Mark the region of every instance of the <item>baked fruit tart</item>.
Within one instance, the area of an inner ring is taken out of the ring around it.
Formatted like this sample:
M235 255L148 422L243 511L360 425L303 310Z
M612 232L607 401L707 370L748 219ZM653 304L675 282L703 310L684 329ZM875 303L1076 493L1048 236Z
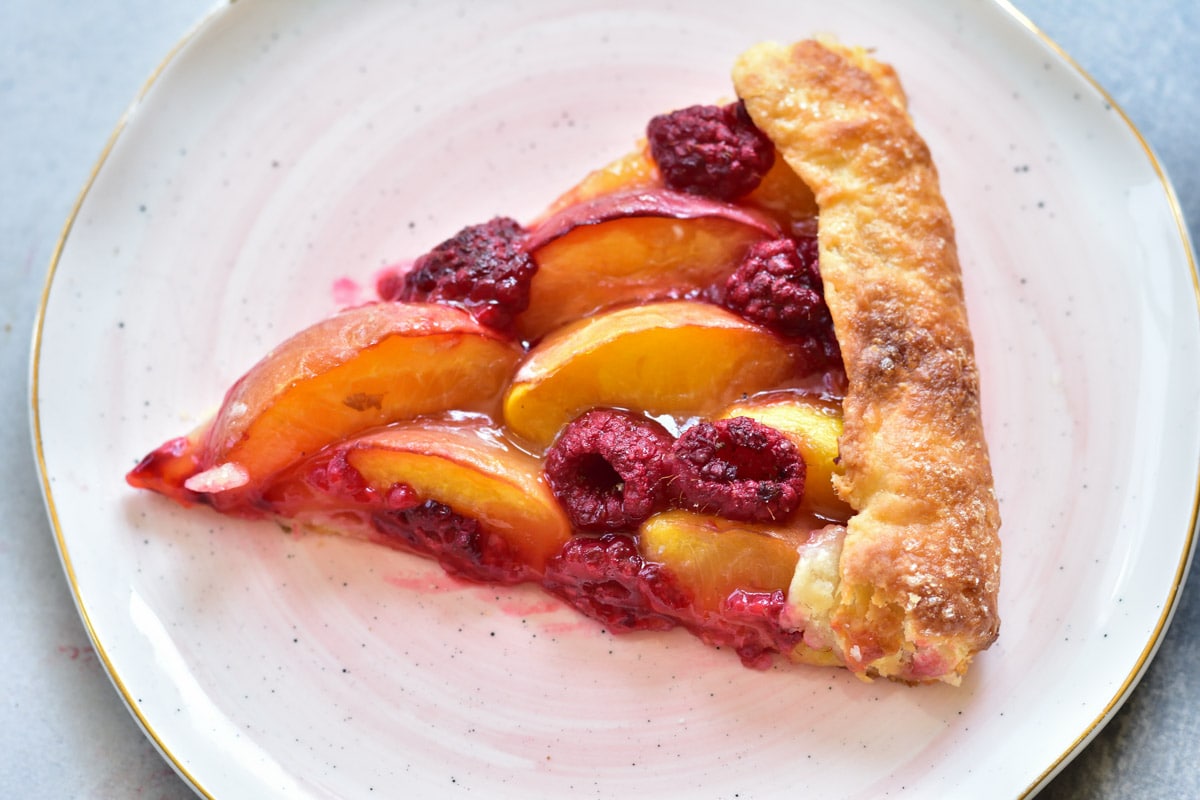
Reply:
M686 628L708 644L735 650L747 666L766 667L778 657L911 682L958 682L975 654L991 645L998 632L999 518L981 420L978 382L952 225L927 146L914 130L893 70L859 50L821 40L790 45L761 44L741 55L733 70L734 102L686 108L651 119L637 150L588 176L527 225L502 216L472 225L377 282L379 300L343 311L285 340L234 385L210 423L151 452L128 476L129 484L233 516L282 519L296 529L348 535L430 557L460 579L501 584L535 582L614 632Z

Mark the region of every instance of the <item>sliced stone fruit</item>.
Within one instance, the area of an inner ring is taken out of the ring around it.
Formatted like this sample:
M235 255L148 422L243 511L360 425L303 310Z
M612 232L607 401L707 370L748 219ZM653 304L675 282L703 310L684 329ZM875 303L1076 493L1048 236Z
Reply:
M682 510L658 513L643 523L639 531L639 549L644 559L664 565L681 586L692 593L695 608L702 612L717 612L735 589L747 592L787 592L799 558L797 547L807 539L810 528L777 526L737 522L719 517Z
M770 218L729 204L657 188L606 195L564 209L536 226L526 244L539 267L532 281L529 306L518 319L518 334L532 342L561 325L603 309L628 302L691 296L723 282L736 268L751 243L778 234L778 228Z
M203 500L224 511L250 504L277 472L332 443L371 428L421 415L451 410L492 411L520 356L520 347L474 321L465 311L436 305L379 303L346 310L293 336L267 355L231 388L196 453L195 447L156 451L128 476L132 485L162 489L165 478L188 477L170 495L186 502Z
M519 562L540 571L571 535L570 523L542 477L541 461L509 444L484 416L464 421L447 422L423 420L400 423L343 441L311 463L289 471L269 489L267 499L273 511L286 518L310 508L371 512L395 507L410 508L430 500L449 507L453 512L476 521L489 532L503 538L516 555ZM329 479L330 463L351 467L350 476Z
M503 402L504 419L510 430L536 448L545 449L568 422L590 408L607 406L681 418L711 415L741 395L759 392L787 381L803 361L794 348L770 332L716 306L699 302L665 301L606 312L559 329L534 347L518 370Z

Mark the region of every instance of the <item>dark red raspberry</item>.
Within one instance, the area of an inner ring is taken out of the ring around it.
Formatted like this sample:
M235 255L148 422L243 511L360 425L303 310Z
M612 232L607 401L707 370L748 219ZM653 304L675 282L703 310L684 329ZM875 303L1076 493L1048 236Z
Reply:
M481 323L502 332L510 332L516 316L528 307L531 281L538 266L521 245L527 232L511 218L498 217L486 223L467 227L417 260L402 282L388 276L380 280L377 288L383 300L446 302L463 307Z
M724 305L747 319L788 336L812 335L832 326L831 319L822 293L823 289L818 267L817 241L815 237L803 237L796 240L786 238L757 242L749 248L742 262L726 282Z
M372 517L374 528L386 536L392 537L412 550L434 557L448 573L467 579L489 583L516 583L529 578L528 571L503 538L485 530L477 520L456 513L447 505L430 500L415 506L374 513Z
M842 369L840 347L831 324L795 341L800 349L802 363L808 366L798 368L798 372L812 372L817 370L835 368L839 371Z
M670 453L673 441L671 434L657 422L627 411L611 409L594 409L573 420L546 454L545 471L547 481L576 529L591 532L606 532L632 529L665 505L667 488L671 481Z
M752 122L741 101L727 106L694 106L654 117L647 126L647 134L651 153L667 186L678 191L724 200L732 200L754 189L773 164L775 151L772 143Z
M797 506L804 493L806 466L795 446L780 432L747 417L734 418L698 423L683 433L676 442L673 452L678 488L685 502L698 510L735 520L764 522L784 520Z
M547 565L543 581L545 588L561 597L583 613L605 624L610 631L617 633L639 630L666 630L676 626L676 612L689 606L690 599L660 564L644 562L633 539L625 535L609 533L596 538L582 536L571 539Z
M328 458L317 461L304 476L305 482L323 494L342 499L347 499L362 504L377 504L380 499L361 474L348 461L346 452L338 449Z
M395 301L400 299L404 292L405 276L411 269L412 264L389 267L378 279L376 285L376 291L380 299L387 301Z
M780 615L786 603L783 591L753 592L739 589L732 592L723 605L723 612L719 623L699 633L700 637L711 645L733 647L746 667L765 669L772 665L772 653L789 651L802 641L802 632L785 631L780 623Z

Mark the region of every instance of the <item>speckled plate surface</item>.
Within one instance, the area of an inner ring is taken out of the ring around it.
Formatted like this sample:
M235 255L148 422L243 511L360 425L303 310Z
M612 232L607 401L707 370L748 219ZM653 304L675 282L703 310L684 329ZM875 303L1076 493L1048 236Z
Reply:
M34 345L33 426L51 516L79 608L118 690L170 762L202 793L213 797L444 796L457 789L488 797L665 796L1013 797L1031 793L1106 720L1142 672L1169 618L1194 538L1200 456L1200 326L1188 248L1166 181L1139 137L1096 88L1004 6L969 3L749 3L734 17L725 3L456 4L246 0L217 9L163 65L106 152L56 256ZM758 673L682 634L611 637L533 590L498 591L453 583L423 561L348 541L285 536L275 525L237 522L126 489L121 477L142 453L211 414L226 387L278 340L351 300L382 264L423 251L463 225L501 212L527 218L589 170L626 151L654 112L729 96L728 69L739 50L763 38L801 38L819 31L874 48L902 74L917 124L933 149L956 222L985 390L984 406L1005 522L1001 638L958 689L863 683L840 672L793 666Z

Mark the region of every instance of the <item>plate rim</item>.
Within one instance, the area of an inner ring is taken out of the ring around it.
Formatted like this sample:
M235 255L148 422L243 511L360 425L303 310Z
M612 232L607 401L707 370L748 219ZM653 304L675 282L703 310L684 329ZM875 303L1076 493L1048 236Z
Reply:
M29 419L33 453L39 475L39 485L61 565L70 588L72 599L87 635L107 677L117 691L122 702L144 734L177 774L196 792L209 800L216 800L167 745L134 702L130 691L116 669L104 645L99 639L81 593L59 519L45 459L40 412L40 359L45 318L50 294L62 254L85 201L118 141L138 108L182 50L220 15L227 12L238 0L222 0L194 23L169 49L147 76L129 104L122 112L101 150L71 208L53 247L34 322L28 375Z
M1150 637L1132 668L1105 707L1078 736L1025 790L1019 797L1023 800L1035 794L1074 759L1107 724L1131 695L1155 656L1177 608L1197 546L1197 539L1200 528L1200 478L1194 490L1187 539L1178 564L1168 599ZM1097 91L1118 115L1133 135L1149 161L1165 193L1183 247L1193 291L1193 299L1200 311L1200 273L1184 215L1173 185L1158 157L1137 126L1111 94L1062 47L1008 0L993 1L1039 39Z
M59 519L45 459L40 408L40 374L43 334L48 301L62 254L83 205L113 149L139 107L183 49L236 4L237 0L221 0L186 31L150 72L110 133L74 202L52 250L34 322L28 376L29 418L32 448L39 475L39 484L59 558L78 614L102 666L124 704L147 738L188 786L209 800L214 798L171 749L134 702L131 693L114 666L93 625L81 593ZM1159 648L1179 604L1200 534L1200 474L1198 470L1187 534L1168 595L1159 616L1135 663L1105 706L1018 796L1022 800L1033 796L1074 759L1117 713L1141 680ZM1108 91L1062 47L1008 0L992 0L993 4L1051 50L1080 77L1096 90L1117 114L1141 148L1163 189L1188 266L1197 312L1200 316L1200 272L1183 211L1169 175L1138 127Z

